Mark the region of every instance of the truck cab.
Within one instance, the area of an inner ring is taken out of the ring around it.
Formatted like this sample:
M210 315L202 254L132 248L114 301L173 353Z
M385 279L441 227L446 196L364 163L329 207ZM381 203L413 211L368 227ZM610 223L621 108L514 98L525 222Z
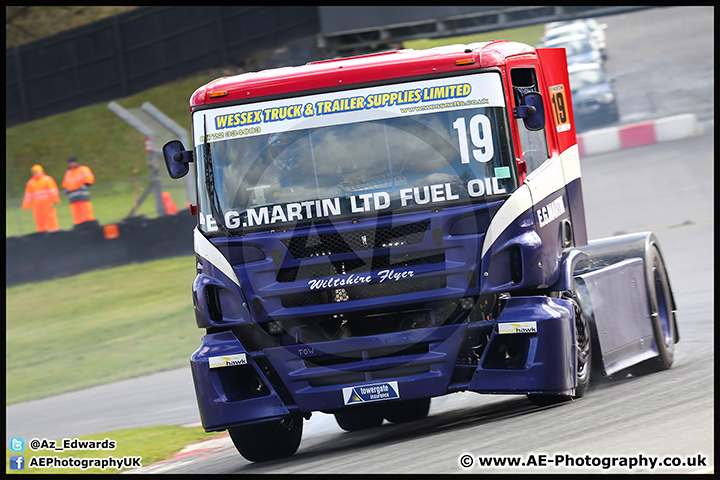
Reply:
M563 49L537 49L516 42L498 41L344 58L218 79L196 90L190 100L194 149L187 150L175 140L163 148L170 175L179 179L193 163L197 174L198 224L194 232L197 273L192 290L197 324L207 332L190 360L202 423L206 431L228 430L241 455L256 462L293 454L301 441L303 419L318 411L334 414L340 427L350 431L395 422L415 420L427 415L431 398L459 391L523 394L538 405L583 395L589 384L593 355L593 331L614 321L592 315L592 304L604 293L586 285L583 275L600 275L617 264L602 244L589 244L586 232L580 169L565 55ZM626 314L648 317L642 329L606 348L620 363L596 362L603 375L659 355L677 341L670 284L658 279L664 301L663 345L650 352L631 348L639 338L655 342L649 279ZM645 269L656 240L642 234L608 249L613 254L630 242L643 255L631 268Z

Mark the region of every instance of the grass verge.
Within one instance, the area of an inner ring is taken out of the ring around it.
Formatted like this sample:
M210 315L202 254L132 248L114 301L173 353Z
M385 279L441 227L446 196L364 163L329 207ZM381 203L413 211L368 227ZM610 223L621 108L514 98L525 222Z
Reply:
M207 433L200 427L164 426L154 426L133 429L122 429L104 433L75 437L79 440L95 440L101 442L107 439L115 442L115 448L111 450L76 450L70 449L60 452L53 450L44 450L32 451L27 443L33 439L25 439L26 444L23 452L13 452L6 448L6 473L21 474L34 474L39 473L56 474L99 473L110 474L130 470L138 467L122 468L118 469L111 467L103 469L94 467L83 469L79 466L75 468L30 468L31 462L38 463L40 457L56 457L60 459L67 459L71 457L76 460L87 459L106 459L112 456L115 460L132 457L143 457L140 461L142 466L147 466L153 463L171 458L189 444L221 435L217 432ZM10 455L24 455L24 470L10 470ZM58 445L62 445L62 439L54 439Z
M185 256L89 272L72 277L6 288L6 405L37 399L61 393L188 365L190 355L198 347L202 332L196 326L192 304L191 287L195 274L194 256Z

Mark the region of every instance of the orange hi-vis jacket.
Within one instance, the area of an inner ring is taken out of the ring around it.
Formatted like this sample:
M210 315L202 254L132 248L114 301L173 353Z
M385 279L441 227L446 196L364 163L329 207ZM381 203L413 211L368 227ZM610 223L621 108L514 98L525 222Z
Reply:
M71 203L81 201L89 201L90 197L89 191L85 185L94 183L94 176L89 167L82 165L68 169L65 174L64 179L61 186L68 191L68 198Z
M48 175L44 174L40 176L34 176L27 182L24 199L22 205L23 210L32 209L38 232L51 231L58 231L58 221L56 212L53 204L60 201L57 185L54 179Z
M33 176L26 184L25 194L22 207L25 211L33 207L51 205L60 201L59 193L57 185L54 179L46 174L38 177Z

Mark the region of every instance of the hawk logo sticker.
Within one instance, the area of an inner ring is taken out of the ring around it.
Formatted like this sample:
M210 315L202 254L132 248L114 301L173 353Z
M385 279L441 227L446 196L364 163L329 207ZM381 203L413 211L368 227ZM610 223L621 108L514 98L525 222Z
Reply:
M209 368L216 368L234 366L239 365L243 365L247 364L246 353L229 355L224 356L212 357L209 360Z
M397 381L390 382L343 388L344 405L351 405L383 400L400 398L398 385Z
M498 324L498 334L507 334L530 333L537 333L537 325L534 321L532 322L502 323Z

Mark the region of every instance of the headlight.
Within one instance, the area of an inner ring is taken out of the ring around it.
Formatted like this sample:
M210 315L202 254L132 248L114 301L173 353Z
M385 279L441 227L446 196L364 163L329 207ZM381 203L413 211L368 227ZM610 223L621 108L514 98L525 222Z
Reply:
M600 99L601 102L604 103L609 103L613 101L614 99L615 98L613 93L609 92L607 93L605 93Z

